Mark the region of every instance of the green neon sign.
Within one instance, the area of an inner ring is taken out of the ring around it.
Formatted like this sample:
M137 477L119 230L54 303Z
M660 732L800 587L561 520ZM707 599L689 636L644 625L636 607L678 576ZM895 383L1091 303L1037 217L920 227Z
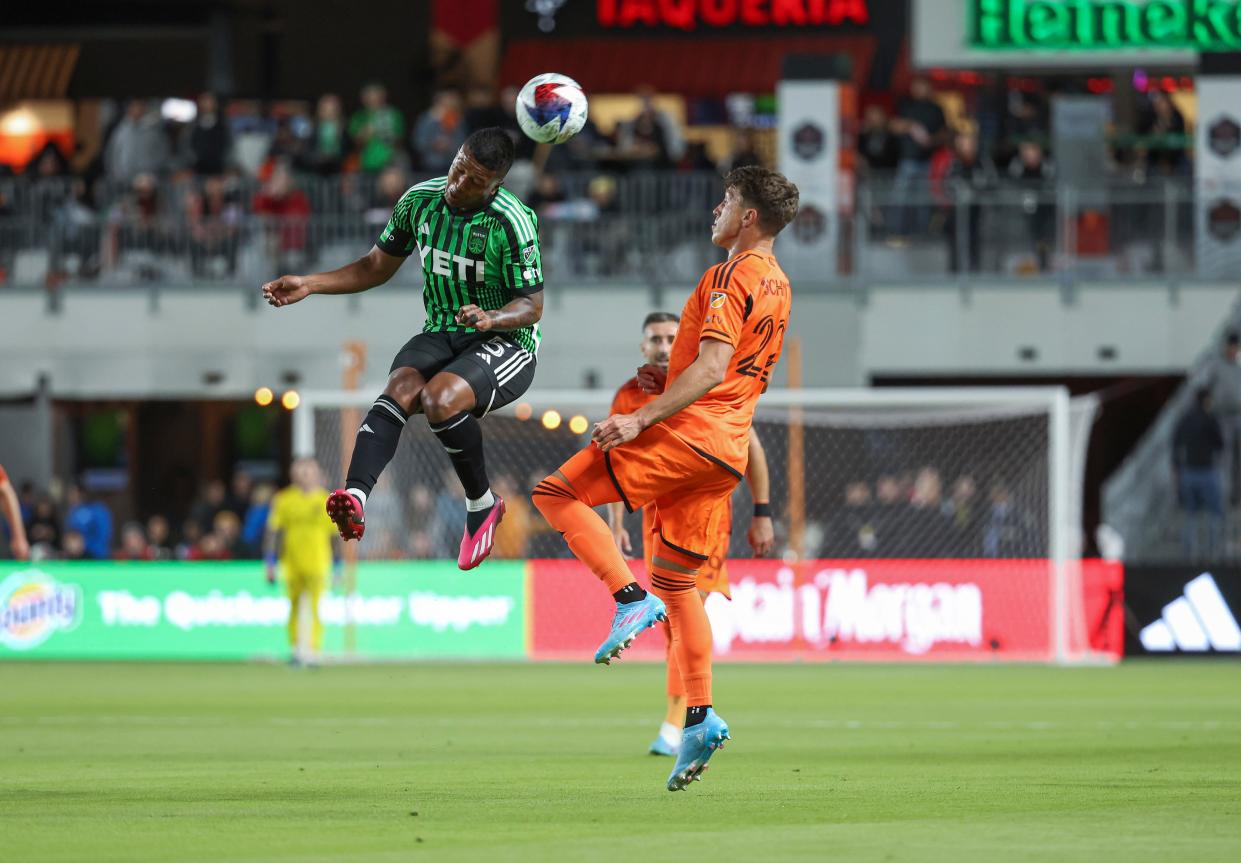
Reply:
M969 44L979 51L1053 51L1164 50L1241 51L1241 0L1051 0L971 0L972 17Z

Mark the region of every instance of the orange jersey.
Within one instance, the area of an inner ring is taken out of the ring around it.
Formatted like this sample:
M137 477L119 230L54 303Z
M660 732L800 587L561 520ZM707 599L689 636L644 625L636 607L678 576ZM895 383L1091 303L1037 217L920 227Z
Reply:
M626 382L615 394L611 407L611 414L628 414L632 413L653 400L656 396L645 392L640 388L636 376Z
M668 379L669 384L698 358L700 340L708 338L726 342L735 348L724 380L694 403L666 420L664 424L696 449L722 461L739 474L744 472L748 459L748 436L758 398L766 389L771 371L781 355L791 308L791 286L774 256L752 251L744 252L707 271L683 308L678 333L671 352Z

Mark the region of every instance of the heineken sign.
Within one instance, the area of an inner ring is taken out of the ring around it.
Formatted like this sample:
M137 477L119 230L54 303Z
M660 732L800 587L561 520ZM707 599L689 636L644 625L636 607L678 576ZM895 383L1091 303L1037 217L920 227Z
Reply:
M969 0L973 16L970 33L970 47L985 51L1019 50L1024 51L1187 50L1206 51L1241 51L1241 0L1068 0Z

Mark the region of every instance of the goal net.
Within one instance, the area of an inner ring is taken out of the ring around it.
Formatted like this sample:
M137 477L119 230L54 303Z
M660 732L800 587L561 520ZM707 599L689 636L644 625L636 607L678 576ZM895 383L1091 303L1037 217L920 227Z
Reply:
M712 610L713 626L735 631L726 648L763 640L761 620L787 596L793 634L773 657L797 656L808 650L844 658L891 658L884 645L929 658L997 658L1062 662L1090 660L1099 609L1089 609L1079 558L1082 466L1094 412L1093 402L1074 402L1061 388L772 390L761 400L755 426L767 452L779 561L747 564L751 501L743 483L735 495L729 568L736 601ZM589 426L609 413L610 391L541 391L485 419L485 448L493 487L511 503L494 552L497 558L546 560L571 557L563 541L528 504L529 489L589 441ZM354 547L363 559L454 559L464 525L463 494L442 448L420 421L408 424L395 457L368 500L366 541ZM354 437L374 393L306 392L294 418L296 452L317 458L330 482L343 480ZM626 517L636 557L641 557L640 515Z

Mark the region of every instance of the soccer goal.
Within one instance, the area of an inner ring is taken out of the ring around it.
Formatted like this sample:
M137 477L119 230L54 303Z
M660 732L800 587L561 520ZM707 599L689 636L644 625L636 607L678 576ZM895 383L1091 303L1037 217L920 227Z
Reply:
M1080 556L1082 475L1095 404L1091 399L1071 399L1064 388L772 389L761 400L755 426L767 453L780 559L765 570L747 566L750 499L746 490L737 491L729 563L735 598L719 624L733 632L736 650L789 636L777 656L860 659L923 658L1080 662L1101 659L1093 648L1107 596L1091 590ZM608 414L611 391L535 391L485 420L486 454L494 488L510 502L510 529L496 556L522 559L566 558L566 546L528 504L528 490L589 440L590 426ZM415 421L405 431L397 455L368 500L366 541L356 548L363 559L453 559L464 521L461 490L437 441ZM294 417L294 449L319 460L330 482L344 477L355 433L375 394L368 392L305 392ZM641 542L638 517L629 516L636 555Z

